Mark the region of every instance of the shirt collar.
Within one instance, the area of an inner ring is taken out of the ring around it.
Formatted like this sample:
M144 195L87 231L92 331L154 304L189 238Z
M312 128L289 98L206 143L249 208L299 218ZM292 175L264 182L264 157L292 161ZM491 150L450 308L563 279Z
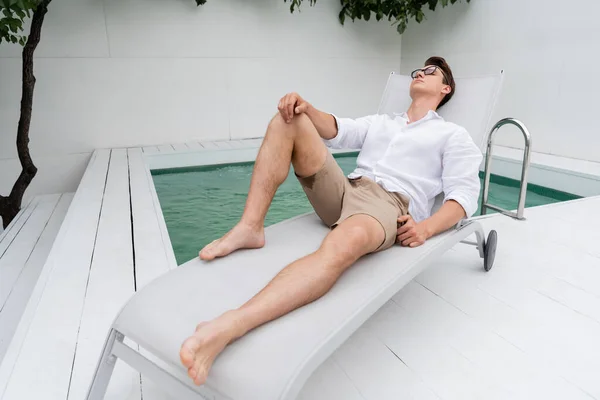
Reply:
M433 110L429 110L427 113L420 121L424 121L432 119L442 119L442 118L437 112ZM411 122L406 111L401 113L394 113L395 117L400 117L407 120L409 122ZM414 121L417 122L419 121Z

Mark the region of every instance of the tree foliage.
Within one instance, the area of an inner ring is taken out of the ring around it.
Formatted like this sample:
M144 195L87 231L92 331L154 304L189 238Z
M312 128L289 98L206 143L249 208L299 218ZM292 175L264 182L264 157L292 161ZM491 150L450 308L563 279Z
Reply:
M28 38L20 33L23 31L23 25L26 19L31 17L32 13L40 1L38 0L0 0L0 44L4 42L18 43L24 46Z
M414 18L417 23L421 23L425 18L423 9L426 5L430 10L434 11L439 4L444 7L462 0L340 0L341 8L338 18L342 26L348 18L352 20L361 19L368 21L373 17L378 21L385 19L389 21L393 21L392 25L397 25L396 29L400 34L404 33L407 27L409 20ZM303 0L283 0L290 3L290 10L292 13L301 6ZM195 0L198 6L205 4L208 0ZM312 7L318 0L307 0ZM471 0L465 0L468 4Z
M339 14L339 20L342 25L347 18L354 19L363 19L368 22L372 16L378 21L385 19L392 22L397 25L396 30L401 34L405 32L409 20L414 18L417 23L421 23L425 18L423 9L426 5L433 12L440 3L443 8L458 1L456 0L341 0L342 8ZM467 4L471 0L466 0Z

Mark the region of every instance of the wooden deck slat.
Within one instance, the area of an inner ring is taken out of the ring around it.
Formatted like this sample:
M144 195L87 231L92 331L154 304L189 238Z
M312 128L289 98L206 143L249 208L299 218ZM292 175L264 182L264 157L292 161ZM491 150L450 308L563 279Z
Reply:
M160 152L159 148L156 146L146 146L148 147L143 147L142 150L144 154L149 155L156 154Z
M72 400L84 398L89 386L107 334L116 315L122 306L134 292L134 270L127 154L126 150L113 150L111 156L94 251L78 338L71 385L68 398ZM131 370L123 363L119 363L116 367L105 399L141 399L139 374Z
M230 141L217 141L213 143L220 149L230 149L235 148L234 145L232 145Z
M338 364L330 357L317 369L309 379L299 394L296 400L333 400L337 399L350 400L364 400L366 399L356 387L348 376Z
M6 250L7 250L34 210L36 206L39 199L37 196L30 201L28 205L24 206L7 229L0 234L0 259L4 254Z
M592 354L600 352L600 343L594 322L541 295L534 290L535 284L530 280L531 272L523 272L535 265L535 259L523 255L519 258L510 257L510 249L515 249L514 236L518 241L519 234L507 231L500 230L500 237L504 238L501 253L497 257L494 273L478 281L472 268L459 267L458 260L464 260L464 249L459 250L454 261L439 269L426 271L418 277L417 281L487 328L527 354L539 371L547 371L548 376L561 377L572 384L575 393L587 392L596 395L600 386L598 381L593 379L593 371L598 369L598 360ZM545 237L539 236L537 245L545 243ZM517 226L519 233L526 229L526 225ZM464 289L460 291L451 290L458 285ZM535 248L537 243L528 242ZM538 254L538 260L543 254ZM523 365L522 361L516 365ZM541 273L540 278L545 279Z
M240 148L247 147L247 145L241 140L231 140L227 142L224 143L226 143L233 148Z
M438 396L443 399L466 399L497 398L498 390L490 386L485 376L485 372L478 368L465 358L454 348L442 341L436 339L437 333L431 331L417 321L413 315L392 302L388 302L365 324L367 329L380 340L404 362L416 375L420 377L426 386Z
M160 145L158 146L157 146L160 153L170 153L174 151L174 147L171 145Z
M500 388L510 393L506 398L526 398L530 397L583 399L587 398L578 388L570 384L558 374L537 361L515 345L485 325L467 315L454 304L448 302L435 292L436 288L424 286L417 283L411 283L394 299L398 304L413 315L415 319L434 335L435 340L446 342L480 370L487 372L486 377L492 386ZM461 267L458 265L441 265L435 272L447 268L451 271ZM478 291L477 286L466 285L460 292ZM452 286L454 284L447 281L446 285Z
M534 290L543 295L569 308L578 313L587 317L600 324L600 298L565 282L565 281L552 277L547 277L549 278L535 285Z
M161 235L161 239L163 243L163 249L165 249L169 268L173 268L177 267L177 263L168 231L158 196L156 192L151 172L146 164L144 172L146 176L147 185L153 204L154 210L160 229Z
M136 250L136 282L138 290L160 275L168 271L175 266L171 263L170 252L162 240L163 233L160 221L161 210L155 208L152 193L152 181L148 179L147 168L144 162L142 154L137 150L131 148L128 152L130 180L134 246Z
M10 225L5 229L0 232L0 246L2 246L2 243L6 235L14 228L19 229L23 225L23 221L20 220L24 215L28 209L31 202L37 198L33 197L28 200L28 201L23 203L21 209ZM0 256L3 251L0 249ZM1 249L4 247L0 247Z
M0 360L2 360L8 348L14 340L15 346L23 339L14 337L15 332L25 310L27 304L47 258L64 218L73 196L73 194L62 194L57 204L49 218L49 220L34 247L29 258L25 264L6 301L0 312Z
M220 147L214 142L206 141L205 143L204 141L199 143L203 146L203 148L210 150L212 149L214 150L218 150Z
M190 150L188 146L184 143L177 143L172 145L174 150L177 151L188 151Z
M41 196L39 200L27 221L0 259L0 309L2 309L17 279L34 249L61 195Z
M189 149L192 150L201 150L205 148L198 142L187 142L186 144Z
M10 353L10 360L5 360L0 368L0 399L52 399L63 400L67 398L78 333L99 217L110 154L110 150L100 150L94 152L57 237L44 268L43 274L39 278L22 320L19 325L17 334L23 333L24 339L21 347Z
M439 398L431 389L427 387L420 377L416 374L400 360L394 354L385 344L365 328L361 328L356 332L334 353L333 358L365 398L370 400L383 399L412 399L435 400Z

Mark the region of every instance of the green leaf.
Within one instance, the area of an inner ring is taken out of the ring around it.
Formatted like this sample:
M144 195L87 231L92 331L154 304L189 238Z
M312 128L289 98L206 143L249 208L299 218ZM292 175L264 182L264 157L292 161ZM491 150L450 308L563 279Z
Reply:
M198 7L199 6L203 5L208 1L206 0L195 0Z
M424 13L420 10L419 10L416 15L415 18L417 22L417 23L421 23L423 21L424 17Z
M440 0L443 7L446 7L448 4L448 0Z
M10 28L15 32L22 29L22 23L19 19L15 18L6 18L7 23Z
M405 21L400 21L400 22L397 27L397 30L399 34L403 34L405 32L407 25Z
M345 8L343 8L340 12L338 16L339 22L340 20L341 25L344 25L346 15Z
M429 7L429 9L433 11L435 11L436 5L437 7L438 0L430 0L428 1Z

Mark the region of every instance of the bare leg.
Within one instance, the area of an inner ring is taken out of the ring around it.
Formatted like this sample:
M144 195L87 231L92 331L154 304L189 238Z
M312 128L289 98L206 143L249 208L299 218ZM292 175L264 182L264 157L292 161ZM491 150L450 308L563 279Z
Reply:
M248 196L243 214L240 221L234 228L221 238L216 240L204 247L200 253L200 259L209 260L224 256L240 248L258 248L264 246L264 221L266 214L277 189L288 176L290 164L293 164L295 172L301 176L309 176L315 174L324 164L327 154L327 150L310 119L304 114L296 115L288 125L278 113L270 123L257 157L253 172Z
M180 357L183 364L188 370L189 376L199 385L205 382L209 370L217 355L232 341L244 335L251 330L315 300L327 293L343 272L362 256L377 249L384 239L384 231L380 223L370 216L359 214L347 219L329 233L317 251L294 262L285 268L261 291L239 309L227 312L211 322L200 324L193 335L184 342L180 351Z

